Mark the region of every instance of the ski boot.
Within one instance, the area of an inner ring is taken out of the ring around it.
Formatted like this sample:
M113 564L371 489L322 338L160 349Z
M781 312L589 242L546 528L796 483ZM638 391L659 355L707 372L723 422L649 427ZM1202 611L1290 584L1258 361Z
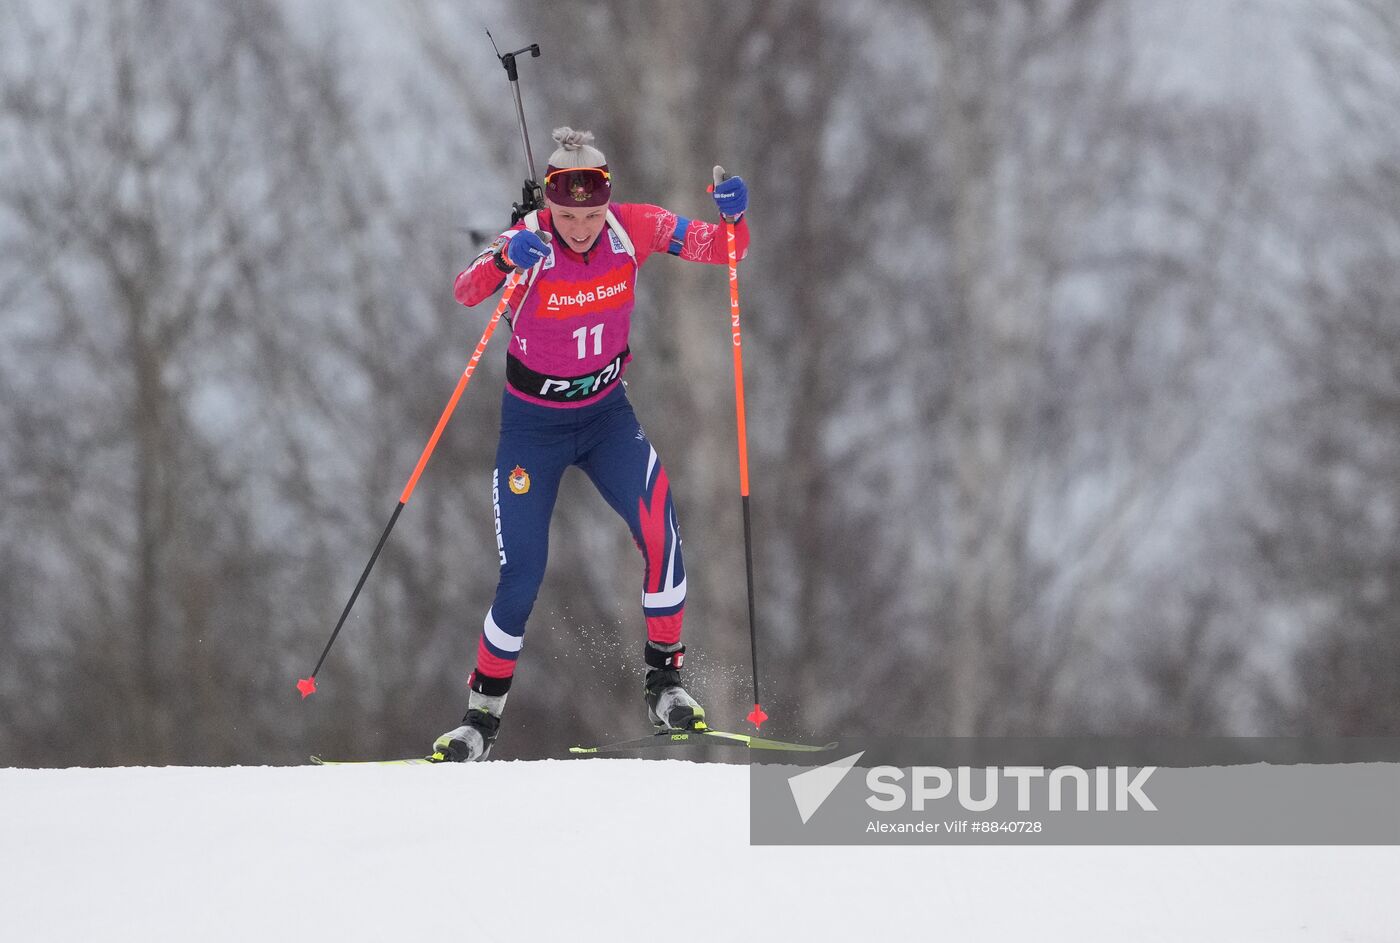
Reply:
M469 698L469 705L461 726L438 737L434 744L434 754L447 762L471 762L486 760L498 734L501 714L506 695L492 697L473 691Z
M684 646L677 645L669 651L648 641L645 653L648 669L645 682L645 696L649 721L659 730L681 730L704 729L705 710L681 687L679 670L684 654Z

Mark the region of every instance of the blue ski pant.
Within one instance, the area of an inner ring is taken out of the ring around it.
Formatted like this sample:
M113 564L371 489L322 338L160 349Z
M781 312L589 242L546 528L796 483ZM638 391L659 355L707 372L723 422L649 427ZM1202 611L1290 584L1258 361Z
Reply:
M661 647L679 644L687 585L678 526L667 474L634 413L622 383L596 401L574 409L543 406L521 399L507 389L503 398L500 435L491 483L500 574L495 596L485 618L471 686L489 695L507 691L524 641L525 628L546 570L550 522L563 473L572 465L582 469L605 500L626 522L644 559L642 606L649 641Z

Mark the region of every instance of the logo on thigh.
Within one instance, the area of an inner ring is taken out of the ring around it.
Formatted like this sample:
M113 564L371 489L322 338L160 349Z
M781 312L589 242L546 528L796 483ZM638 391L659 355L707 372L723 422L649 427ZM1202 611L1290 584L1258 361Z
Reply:
M499 489L499 470L493 468L492 493L495 534L498 551L500 566L504 567L507 562L506 552L504 547L502 527L500 512Z
M508 485L513 494L522 495L529 491L531 483L529 473L517 464L511 472L508 479Z

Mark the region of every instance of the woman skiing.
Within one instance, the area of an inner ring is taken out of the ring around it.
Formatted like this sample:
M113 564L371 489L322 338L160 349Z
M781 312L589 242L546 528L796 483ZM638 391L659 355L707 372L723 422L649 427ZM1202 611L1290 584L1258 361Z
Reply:
M463 724L438 738L433 747L449 761L486 759L495 738L530 614L545 571L550 520L563 472L573 464L582 468L606 501L626 522L644 558L645 696L650 721L659 728L689 729L704 719L704 709L683 689L680 675L685 647L680 640L687 583L677 521L666 471L634 414L621 379L630 358L628 339L637 271L653 253L666 252L691 261L722 265L728 259L722 225L684 218L655 205L612 203L612 178L604 155L593 144L593 134L563 127L552 133L558 149L551 155L544 180L545 209L533 213L494 240L455 281L455 299L471 307L496 292L514 268L523 271L510 303L511 336L492 490L501 571L495 596L485 618ZM746 185L715 167L714 197L723 218L733 222L740 259L748 246Z

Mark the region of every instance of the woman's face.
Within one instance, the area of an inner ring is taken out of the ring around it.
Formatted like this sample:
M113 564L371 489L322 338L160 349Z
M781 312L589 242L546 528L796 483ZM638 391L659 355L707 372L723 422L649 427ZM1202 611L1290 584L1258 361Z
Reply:
M607 206L585 207L566 207L547 200L554 226L572 250L582 253L590 249L597 239L606 221Z

